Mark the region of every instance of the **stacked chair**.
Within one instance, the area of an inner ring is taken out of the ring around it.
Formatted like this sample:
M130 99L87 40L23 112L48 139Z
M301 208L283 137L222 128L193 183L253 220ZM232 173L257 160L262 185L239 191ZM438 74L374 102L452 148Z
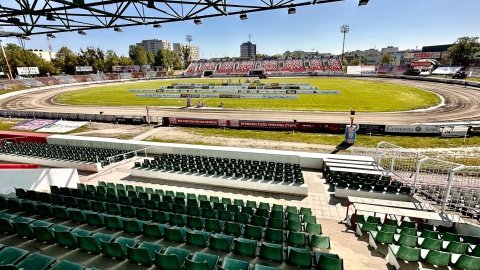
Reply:
M203 156L184 155L173 154L162 154L164 155L155 156L153 160L149 159L145 159L143 163L139 162L135 162L135 167L138 168L160 170L179 171L213 175L235 177L241 177L251 179L264 180L280 182L291 182L303 184L304 180L301 168L299 164L269 162L263 161L237 159L219 158Z
M336 255L327 252L330 248L330 239L322 234L322 228L309 208L300 208L260 202L201 195L129 185L100 182L98 186L78 184L78 188L70 188L51 186L51 194L16 188L16 197L8 198L0 196L0 209L8 209L0 213L0 233L12 234L29 239L35 239L48 244L55 244L66 247L121 260L127 259L131 262L148 266L155 265L162 269L200 269L215 270L217 266L221 269L256 269L260 270L279 269L271 266L285 263L299 267L325 269L343 269L343 260ZM50 222L51 218L99 228L101 232ZM38 267L33 269L45 269L58 264L66 265L70 262L56 262L54 257L45 268ZM141 235L153 241L140 241L135 238L125 237L125 233L133 235ZM2 254L0 249L0 265L6 264L17 265L23 261L21 258L15 261L2 262ZM192 252L194 246L216 251L214 255L207 252ZM105 229L124 232L121 237L105 233ZM261 259L261 263L250 264L256 258ZM161 244L155 242L159 239L165 239ZM230 253L238 256L231 258Z

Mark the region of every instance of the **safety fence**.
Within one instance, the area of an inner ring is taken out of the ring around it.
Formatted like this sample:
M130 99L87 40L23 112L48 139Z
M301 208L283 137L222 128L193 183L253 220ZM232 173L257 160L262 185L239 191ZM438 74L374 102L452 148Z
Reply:
M413 192L431 202L440 206L442 212L448 211L455 212L464 216L479 217L480 209L479 201L480 197L480 157L467 155L455 155L449 154L433 157L427 155L418 150L408 149L386 142L380 142L375 149L356 148L352 149L352 154L370 156L374 158L379 166L390 173L395 180L412 187Z

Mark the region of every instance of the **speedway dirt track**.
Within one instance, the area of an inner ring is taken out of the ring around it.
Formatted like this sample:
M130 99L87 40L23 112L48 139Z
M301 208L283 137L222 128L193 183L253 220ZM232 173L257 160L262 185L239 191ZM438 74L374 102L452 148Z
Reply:
M436 93L443 98L443 104L427 109L401 112L367 113L357 112L355 122L362 124L406 124L435 122L480 121L480 89L476 88L457 85L422 81L384 78L359 78L363 80L374 80L415 87ZM349 112L291 111L252 110L234 109L202 108L203 109L162 107L149 106L150 116L154 119L162 117L181 117L227 119L258 120L272 120L291 121L295 119L299 121L310 121L326 123L349 123ZM87 106L59 104L55 101L55 97L65 92L81 90L81 89L100 86L99 84L91 85L59 88L18 95L0 101L0 109L28 111L35 111L65 113L86 113L97 114L101 112L112 115L129 115L142 116L146 115L146 108L142 106L125 106L121 107L103 106Z

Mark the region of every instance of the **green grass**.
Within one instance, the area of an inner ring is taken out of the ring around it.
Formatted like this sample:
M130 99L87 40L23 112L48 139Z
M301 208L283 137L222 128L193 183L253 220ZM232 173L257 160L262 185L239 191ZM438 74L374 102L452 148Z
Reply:
M222 101L225 108L258 109L288 110L323 111L348 111L353 108L360 112L402 111L428 107L438 104L440 100L438 96L432 93L415 88L389 83L356 79L330 78L274 78L261 81L267 83L275 82L284 83L309 83L313 86L318 86L320 90L341 90L341 95L323 95L307 94L299 95L298 100L234 99L227 99L211 98L201 99L210 107L218 107ZM191 79L189 80L164 80L102 86L63 94L55 98L57 102L73 105L96 105L119 106L173 106L178 107L185 106L187 100L183 99L137 98L135 92L128 92L129 89L157 89L161 86L169 85L173 83L186 83L190 82L201 83L221 83L221 79ZM193 99L191 103L196 104L199 99Z
M467 78L467 80L478 82L480 82L480 78Z
M0 95L8 93L13 92L24 90L25 90L25 88L21 88L19 89L6 89L0 90Z
M288 142L327 145L339 145L344 139L344 134L328 134L306 133L287 131L272 131L250 130L218 129L196 128L182 128L182 130L189 132L194 136L220 137L227 138L234 138ZM476 146L480 145L480 137L475 137L467 138L465 142L463 138L449 138L427 137L390 136L380 136L358 135L354 146L375 148L379 142L384 141L406 148L451 148L471 146ZM185 143L169 139L157 139L151 141ZM200 140L194 144L207 144Z
M10 121L6 119L2 119L0 122L0 130L4 131L8 131L14 126L15 126L20 123L25 121Z

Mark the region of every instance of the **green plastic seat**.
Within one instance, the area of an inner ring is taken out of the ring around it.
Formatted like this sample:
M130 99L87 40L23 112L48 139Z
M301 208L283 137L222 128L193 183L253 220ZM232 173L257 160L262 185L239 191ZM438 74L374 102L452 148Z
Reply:
M480 257L477 257L465 255L461 255L455 263L455 266L461 269L468 270L479 270L480 268Z
M312 264L311 259L311 254L309 250L305 249L296 248L292 247L288 247L287 250L287 263L297 266L302 267L311 267Z
M226 211L226 209L225 204L218 202L213 202L213 209L219 211Z
M420 260L421 256L421 250L418 248L409 247L405 246L389 245L389 249L395 257L395 258L400 259L405 261L416 262Z
M408 235L417 236L417 229L413 228L401 228L399 233L402 234Z
M260 257L267 260L272 261L282 262L283 260L283 253L284 253L282 245L265 242L264 241L260 247Z
M138 241L137 239L133 239L124 237L119 237L113 242L107 242L100 240L103 252L104 255L117 259L121 259L123 260L127 258L126 249L127 246L134 247L137 245Z
M137 208L136 211L136 216L138 219L145 220L151 220L152 218L152 210L145 208Z
M400 236L396 242L396 244L403 246L410 247L416 247L418 244L418 237L416 236L408 235L404 234L400 234Z
M159 239L159 238L163 238L164 234L164 229L166 225L155 223L144 223L143 226L143 234L148 237Z
M378 224L376 223L364 222L363 224L359 224L356 226L359 226L361 231L364 232L377 231L378 229Z
M170 225L175 226L184 226L186 223L187 218L186 215L178 214L171 213L169 216L169 221Z
M88 236L92 234L92 232L90 231L85 230L77 228L74 229L70 231L59 231L55 228L52 229L56 240L59 245L64 246L75 249L78 248L77 236Z
M70 217L70 218L73 222L80 223L86 223L86 216L83 210L78 209L74 208L69 208L66 210L68 210Z
M300 214L303 215L312 215L312 212L311 208L301 207L299 211Z
M450 264L451 260L451 256L452 254L447 252L443 252L435 250L430 250L426 256L425 258L425 262L427 262L427 263L439 266L447 266Z
M306 223L305 226L305 231L310 234L314 234L321 235L322 233L322 228L321 224Z
M93 211L100 212L104 212L108 211L106 209L106 204L105 202L97 201L91 201L91 208Z
M88 185L87 183L86 188L86 190L91 192L95 192L97 191L97 187L93 185Z
M220 232L223 230L224 224L226 222L216 219L205 219L205 229L212 232Z
M228 235L216 234L210 236L209 247L209 248L226 252L230 252L233 241L233 237Z
M135 187L132 185L125 185L125 189L127 192L130 191L135 191Z
M258 208L257 207L257 202L255 201L247 200L246 205L244 206L249 207L250 207L254 209Z
M35 214L37 211L36 207L36 203L32 201L24 199L21 203L21 207L22 211L28 214Z
M317 269L322 270L343 270L344 268L343 259L341 259L335 254L326 253L322 252L315 252L315 260L317 267Z
M433 231L425 230L421 232L420 237L427 238L435 239L439 239L439 232L437 231Z
M121 205L121 215L125 217L135 217L136 213L136 207L135 207L128 205Z
M127 258L132 262L138 264L147 265L149 266L154 264L155 262L155 255L158 251L158 253L162 250L164 246L161 244L152 243L147 241L144 241L139 247L135 248L128 245L126 246L127 252Z
M296 213L287 213L286 219L289 221L291 221L300 222L301 218L300 220L300 215Z
M160 223L165 223L169 222L169 213L162 211L152 210L152 220L153 220Z
M429 238L425 238L423 242L420 244L420 248L425 249L431 250L435 250L437 251L441 249L442 247L442 240Z
M442 236L441 234L441 239L444 241L451 241L460 242L460 235L458 234L446 232Z
M392 244L394 240L394 233L379 231L370 231L369 233L375 242L377 242L385 244Z
M208 201L207 195L205 195L199 194L198 196L198 200L201 201Z
M255 257L258 244L259 243L255 240L248 239L242 238L236 238L238 239L234 239L234 241L233 252L244 256Z
M301 222L291 221L287 221L286 228L286 229L290 231L294 231L298 232L302 231L302 224Z
M97 185L98 188L98 186L103 187L107 187L107 183L104 181L99 181Z
M181 214L185 214L186 212L186 206L182 204L174 204L173 203L172 208L173 213Z
M255 212L256 217L257 216L261 216L267 218L270 216L269 211L268 209L258 208L257 208Z
M124 184L118 183L117 183L115 187L117 190L125 190L126 189Z
M309 223L316 224L316 216L304 215L302 218L302 222L305 223Z
M86 199L80 198L77 199L78 207L85 210L90 210L91 208L91 201Z
M234 203L234 205L242 207L246 205L245 204L243 200L241 199L234 199L233 205Z
M210 196L209 201L213 203L220 203L220 198L217 196Z
M168 212L172 211L172 208L171 203L163 201L158 203L158 210Z
M11 221L7 218L0 218L0 233L14 234L15 230Z
M265 233L265 240L269 241L270 242L283 242L284 240L284 231L280 229L266 228Z
M450 241L446 247L444 251L458 254L466 254L469 247L469 244L467 243L463 243L452 241Z
M26 257L29 253L28 251L19 248L7 246L0 250L0 265L7 265L14 264Z
M241 260L234 259L227 257L226 256L223 260L222 265L219 267L222 269L227 270L249 270L249 262L248 262Z
M203 209L213 209L212 204L210 201L202 200L200 202L200 207Z
M196 216L200 217L202 214L202 209L196 206L187 206L187 215L192 216Z
M119 204L111 203L106 203L106 212L113 215L118 215L122 212L120 210L120 206Z
M86 185L82 183L77 183L77 189L82 190L86 190Z
M410 221L403 221L401 222L399 227L404 228L415 228L416 226L416 222Z
M139 208L141 208L145 207L145 200L140 198L132 198L131 201L132 206Z
M202 247L207 247L207 244L210 237L210 233L209 232L201 231L193 230L195 231L187 231L186 234L186 243L190 245Z
M202 211L202 217L212 219L216 219L217 217L218 211L210 208L203 208Z
M165 239L170 241L182 243L185 242L186 235L187 229L183 228L175 227L165 227L164 230L164 237Z
M330 249L331 247L330 242L330 238L327 236L313 235L309 235L309 241L310 245L312 248L325 249Z
M265 227L266 222L266 218L262 216L258 216L255 215L251 216L250 224L253 225L263 227Z
M244 237L252 239L260 240L262 237L263 228L259 226L256 226L248 224L246 226L245 224L245 229L243 235Z
M64 225L56 224L52 226L44 225L43 224L39 225L32 224L31 226L33 231L36 238L42 242L51 243L55 243L56 241L54 234L52 230L55 228L55 230L60 231L69 231L73 228Z
M381 220L380 217L368 216L366 222L371 223L381 224Z
M272 210L270 213L270 218L280 219L284 219L284 212L282 211L276 211Z
M270 228L279 229L283 229L284 227L284 220L282 219L270 218L268 221L268 227Z
M56 258L38 253L31 253L24 259L17 264L16 263L16 267L17 269L26 270L43 270L48 268L53 264L56 259Z
M233 213L237 213L240 212L241 208L239 206L232 204L227 204L226 206L226 210Z
M37 203L36 207L37 209L38 214L45 217L53 217L53 212L52 208L50 204L41 203Z
M123 224L123 230L126 232L133 234L142 234L143 232L143 227L144 221L139 220L135 219L124 219Z
M173 270L180 270L183 266L185 263L186 258L187 258L190 253L190 250L172 247L171 246L167 248L167 249L162 255L158 252L155 253L155 265L162 269Z
M51 206L53 213L54 217L58 219L67 220L71 219L70 218L69 213L65 207L61 206L54 205L52 206Z
M73 262L66 260L60 260L62 261L58 261L50 270L82 270L86 269L86 266L78 263Z
M287 243L290 245L298 246L302 246L306 245L306 241L305 234L301 232L299 232L287 231Z
M111 242L114 238L114 237L115 236L98 232L91 236L77 236L77 240L78 242L79 248L86 252L88 252L94 254L101 254L102 250L101 241L107 242Z
M382 225L380 230L384 232L389 232L396 233L397 227L392 225L388 225L384 224L385 225Z
M113 230L122 230L123 228L123 218L118 216L108 215L104 215L104 219L105 227L106 227Z
M195 229L202 229L204 228L205 220L206 219L195 216L187 216L187 220L186 223L187 227Z
M384 223L385 225L398 226L398 221L396 219L392 219L386 218L384 221Z
M191 260L187 258L185 262L185 266L186 270L215 270L219 259L219 256L200 252L196 252L193 256Z
M473 250L468 254L476 257L480 257L480 245L476 245L474 249L473 247Z
M237 236L242 234L243 228L243 224L232 222L228 222L228 221L224 223L224 233Z

